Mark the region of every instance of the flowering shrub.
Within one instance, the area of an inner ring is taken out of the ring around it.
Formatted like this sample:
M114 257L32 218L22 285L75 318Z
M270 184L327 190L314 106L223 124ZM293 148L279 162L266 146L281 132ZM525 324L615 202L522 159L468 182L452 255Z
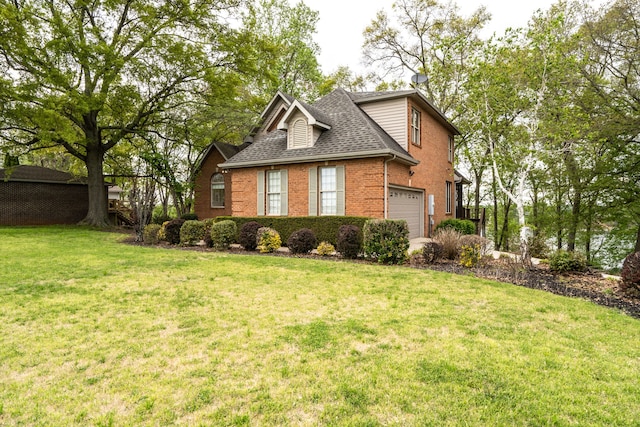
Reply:
M470 245L462 245L460 251L460 264L465 267L470 268L475 267L480 261L482 257L482 252L481 248L479 244L474 244Z

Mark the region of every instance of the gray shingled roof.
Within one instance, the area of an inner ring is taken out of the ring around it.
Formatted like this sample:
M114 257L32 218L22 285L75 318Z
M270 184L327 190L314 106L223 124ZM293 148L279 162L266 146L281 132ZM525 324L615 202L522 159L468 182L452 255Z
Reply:
M287 134L283 131L274 131L262 136L257 136L253 143L220 166L228 168L234 168L264 165L298 163L340 159L391 156L396 156L400 160L412 164L419 163L352 101L351 95L342 89L337 89L311 105L310 113L318 112L322 114L322 121L330 125L332 129L323 131L313 147L287 150Z
M0 181L29 182L65 183L76 184L84 184L84 179L76 177L74 175L64 172L38 166L24 165L17 166L5 169L0 169Z

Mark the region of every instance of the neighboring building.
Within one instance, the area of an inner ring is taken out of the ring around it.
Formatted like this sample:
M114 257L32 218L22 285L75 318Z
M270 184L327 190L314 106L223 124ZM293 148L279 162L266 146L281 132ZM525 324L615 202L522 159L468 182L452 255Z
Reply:
M63 172L36 166L22 165L0 170L0 225L39 225L62 224L76 224L86 216L88 208L88 189L87 184L70 174Z
M408 220L411 238L428 235L433 226L442 220L455 217L454 138L460 132L417 90L384 92L351 93L338 89L310 105L278 92L262 114L263 124L250 139L233 154L225 153L226 145L212 144L202 162L196 184L196 213L202 218L220 215L247 216L277 215L282 216L346 215ZM215 200L224 200L224 206L214 208ZM429 200L433 200L432 216L429 207ZM223 192L218 192L223 181Z
M211 218L219 216L226 216L231 215L231 177L227 170L223 170L219 165L235 155L240 151L248 146L247 143L237 146L219 142L213 142L207 149L204 154L200 163L196 169L198 171L194 181L194 191L195 195L194 206L194 213L200 218Z

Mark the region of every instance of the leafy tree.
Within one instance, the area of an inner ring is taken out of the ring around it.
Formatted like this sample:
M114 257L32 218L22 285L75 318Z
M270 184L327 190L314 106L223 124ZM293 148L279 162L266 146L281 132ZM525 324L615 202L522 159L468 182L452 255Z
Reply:
M313 38L318 20L318 13L312 10L301 1L292 7L286 0L258 0L250 5L243 17L243 25L244 31L255 36L252 59L254 67L262 72L251 75L253 82L246 82L255 95L262 95L262 102L266 103L278 89L295 97L311 100L318 96L318 88L322 81L322 76L317 59L320 49Z
M364 54L369 64L382 66L387 73L409 72L425 74L428 78L421 88L440 110L455 120L462 113L463 86L467 78L469 62L481 49L483 45L478 34L490 18L484 7L478 8L469 18L459 15L459 9L455 3L440 3L436 0L400 0L392 4L393 19L381 10L365 31Z
M182 106L188 94L202 91L204 82L215 79L217 70L242 66L242 53L237 50L238 33L229 28L226 20L236 12L240 0L208 0L152 3L139 0L49 1L0 1L0 67L3 71L0 98L1 109L0 140L29 149L52 147L60 147L83 162L87 169L89 190L89 209L84 222L99 226L107 225L107 203L103 176L105 155L119 145L160 128L167 117L165 113Z

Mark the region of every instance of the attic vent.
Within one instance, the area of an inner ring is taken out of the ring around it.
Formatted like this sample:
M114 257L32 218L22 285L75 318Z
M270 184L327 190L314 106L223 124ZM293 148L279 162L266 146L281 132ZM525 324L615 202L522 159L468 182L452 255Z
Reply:
M309 146L308 135L308 126L306 120L300 118L295 121L291 130L290 138L290 148L303 148Z

